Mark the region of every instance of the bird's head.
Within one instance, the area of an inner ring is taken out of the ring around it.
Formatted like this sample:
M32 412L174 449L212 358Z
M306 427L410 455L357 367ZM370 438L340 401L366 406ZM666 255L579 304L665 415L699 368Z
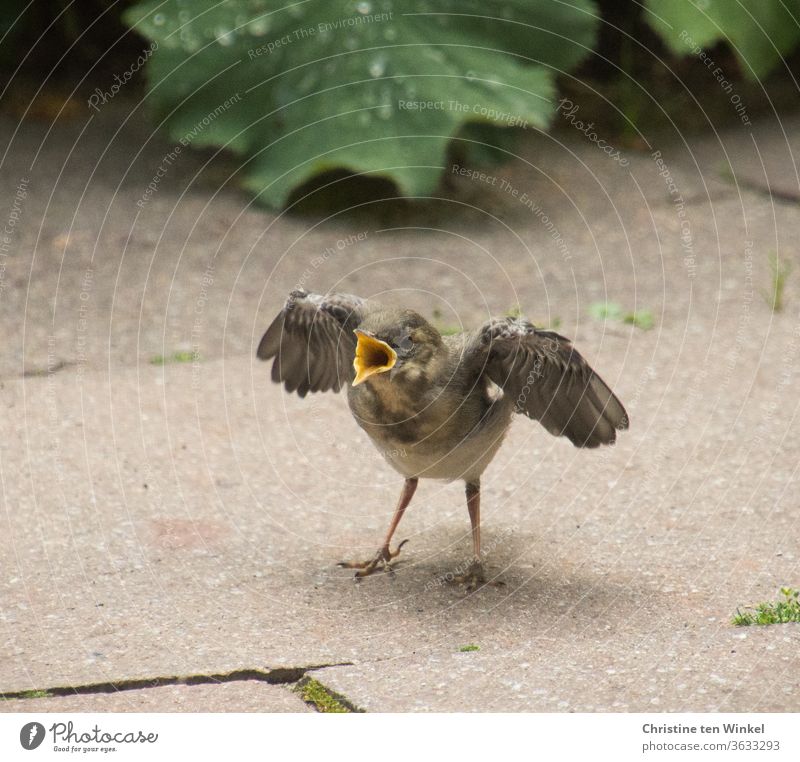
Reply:
M443 347L442 338L438 331L416 312L406 310L399 312L387 312L369 316L355 332L357 339L354 361L356 375L352 386L356 386L371 378L376 378L381 374L388 373L391 380L405 376L416 377L421 376Z

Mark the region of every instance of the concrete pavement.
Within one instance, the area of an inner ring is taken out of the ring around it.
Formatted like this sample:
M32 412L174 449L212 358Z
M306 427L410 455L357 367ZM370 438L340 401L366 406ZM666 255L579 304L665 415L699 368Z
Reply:
M127 113L123 102L111 105L83 134L76 123L49 135L35 125L12 137L14 124L2 126L10 147L3 180L10 209L20 177L28 180L0 297L6 344L0 368L0 489L3 523L0 563L0 690L4 711L304 711L308 707L290 687L305 673L366 711L800 711L800 625L736 629L729 622L737 607L775 598L781 585L800 586L797 423L800 353L798 217L790 149L774 124L689 145L679 141L654 147L662 156L630 152L628 168L568 135L532 137L519 159L476 178L453 175L436 201L383 203L326 218L267 214L226 184L227 160L217 159L198 174L206 157L186 154L142 209L136 203L168 145L133 118L109 139ZM469 524L460 486L424 482L397 535L409 539L395 576L379 575L357 586L335 561L372 553L390 517L401 479L373 453L340 397L290 398L268 381L268 367L253 359L254 345L288 290L297 284L313 289L337 288L413 306L447 326L474 325L519 303L525 314L568 335L628 406L633 426L612 450L581 452L520 419L484 479L484 540L489 570L506 584L469 594L440 582L470 555ZM779 315L758 292L770 286L769 254L777 250L796 264ZM607 300L654 316L653 330L589 316L591 304ZM742 166L743 187L716 159L724 147ZM41 691L93 685L94 692L46 697ZM772 157L760 177L750 151Z

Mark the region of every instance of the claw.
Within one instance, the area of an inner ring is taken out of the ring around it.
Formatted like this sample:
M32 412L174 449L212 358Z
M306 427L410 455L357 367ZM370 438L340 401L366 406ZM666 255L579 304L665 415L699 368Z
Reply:
M340 568L358 569L354 575L357 582L362 578L370 575L379 569L390 574L395 573L390 562L399 555L403 546L409 541L406 539L401 542L393 552L388 545L379 549L372 559L365 561L342 561L337 564Z
M389 551L389 556L391 560L396 557L400 554L402 547L410 540L406 539L399 543L395 551L393 552Z
M472 592L486 585L496 587L504 586L504 582L497 580L487 581L481 560L475 559L470 565L464 574L453 576L452 581L454 583L466 585L465 591L468 593Z

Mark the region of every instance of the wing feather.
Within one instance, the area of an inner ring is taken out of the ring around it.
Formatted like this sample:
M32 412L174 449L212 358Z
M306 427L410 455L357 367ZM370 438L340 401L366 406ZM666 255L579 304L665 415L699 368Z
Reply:
M258 345L257 358L264 360L274 359L270 376L275 383L283 383L286 390L304 397L310 392L339 391L344 384L354 378L352 365L356 342L353 330L361 323L365 301L354 295L332 293L323 296L296 289L289 296L283 308L267 329Z
M485 376L514 399L515 410L537 420L552 434L566 437L577 447L591 447L614 443L617 430L627 429L629 424L627 413L618 398L566 338L552 331L540 330L527 321L515 318L489 320L478 332L475 351L480 355Z

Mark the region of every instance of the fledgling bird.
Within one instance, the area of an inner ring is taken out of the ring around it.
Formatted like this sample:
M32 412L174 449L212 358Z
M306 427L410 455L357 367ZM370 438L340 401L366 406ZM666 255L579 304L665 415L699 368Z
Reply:
M518 318L494 318L475 330L446 337L415 311L386 308L352 295L332 293L323 296L295 289L261 339L256 355L263 360L273 359L271 379L303 397L309 392L339 391L346 384L351 412L384 458L406 479L387 534L375 556L365 561L345 561L339 565L357 569L356 579L387 568L405 543L391 551L390 542L421 478L465 480L467 506L471 523L474 556L466 574L456 578L472 589L485 582L480 546L480 477L498 450L516 412L537 420L552 434L567 437L575 446L592 448L615 442L617 431L628 428L628 418L623 405L566 338Z

